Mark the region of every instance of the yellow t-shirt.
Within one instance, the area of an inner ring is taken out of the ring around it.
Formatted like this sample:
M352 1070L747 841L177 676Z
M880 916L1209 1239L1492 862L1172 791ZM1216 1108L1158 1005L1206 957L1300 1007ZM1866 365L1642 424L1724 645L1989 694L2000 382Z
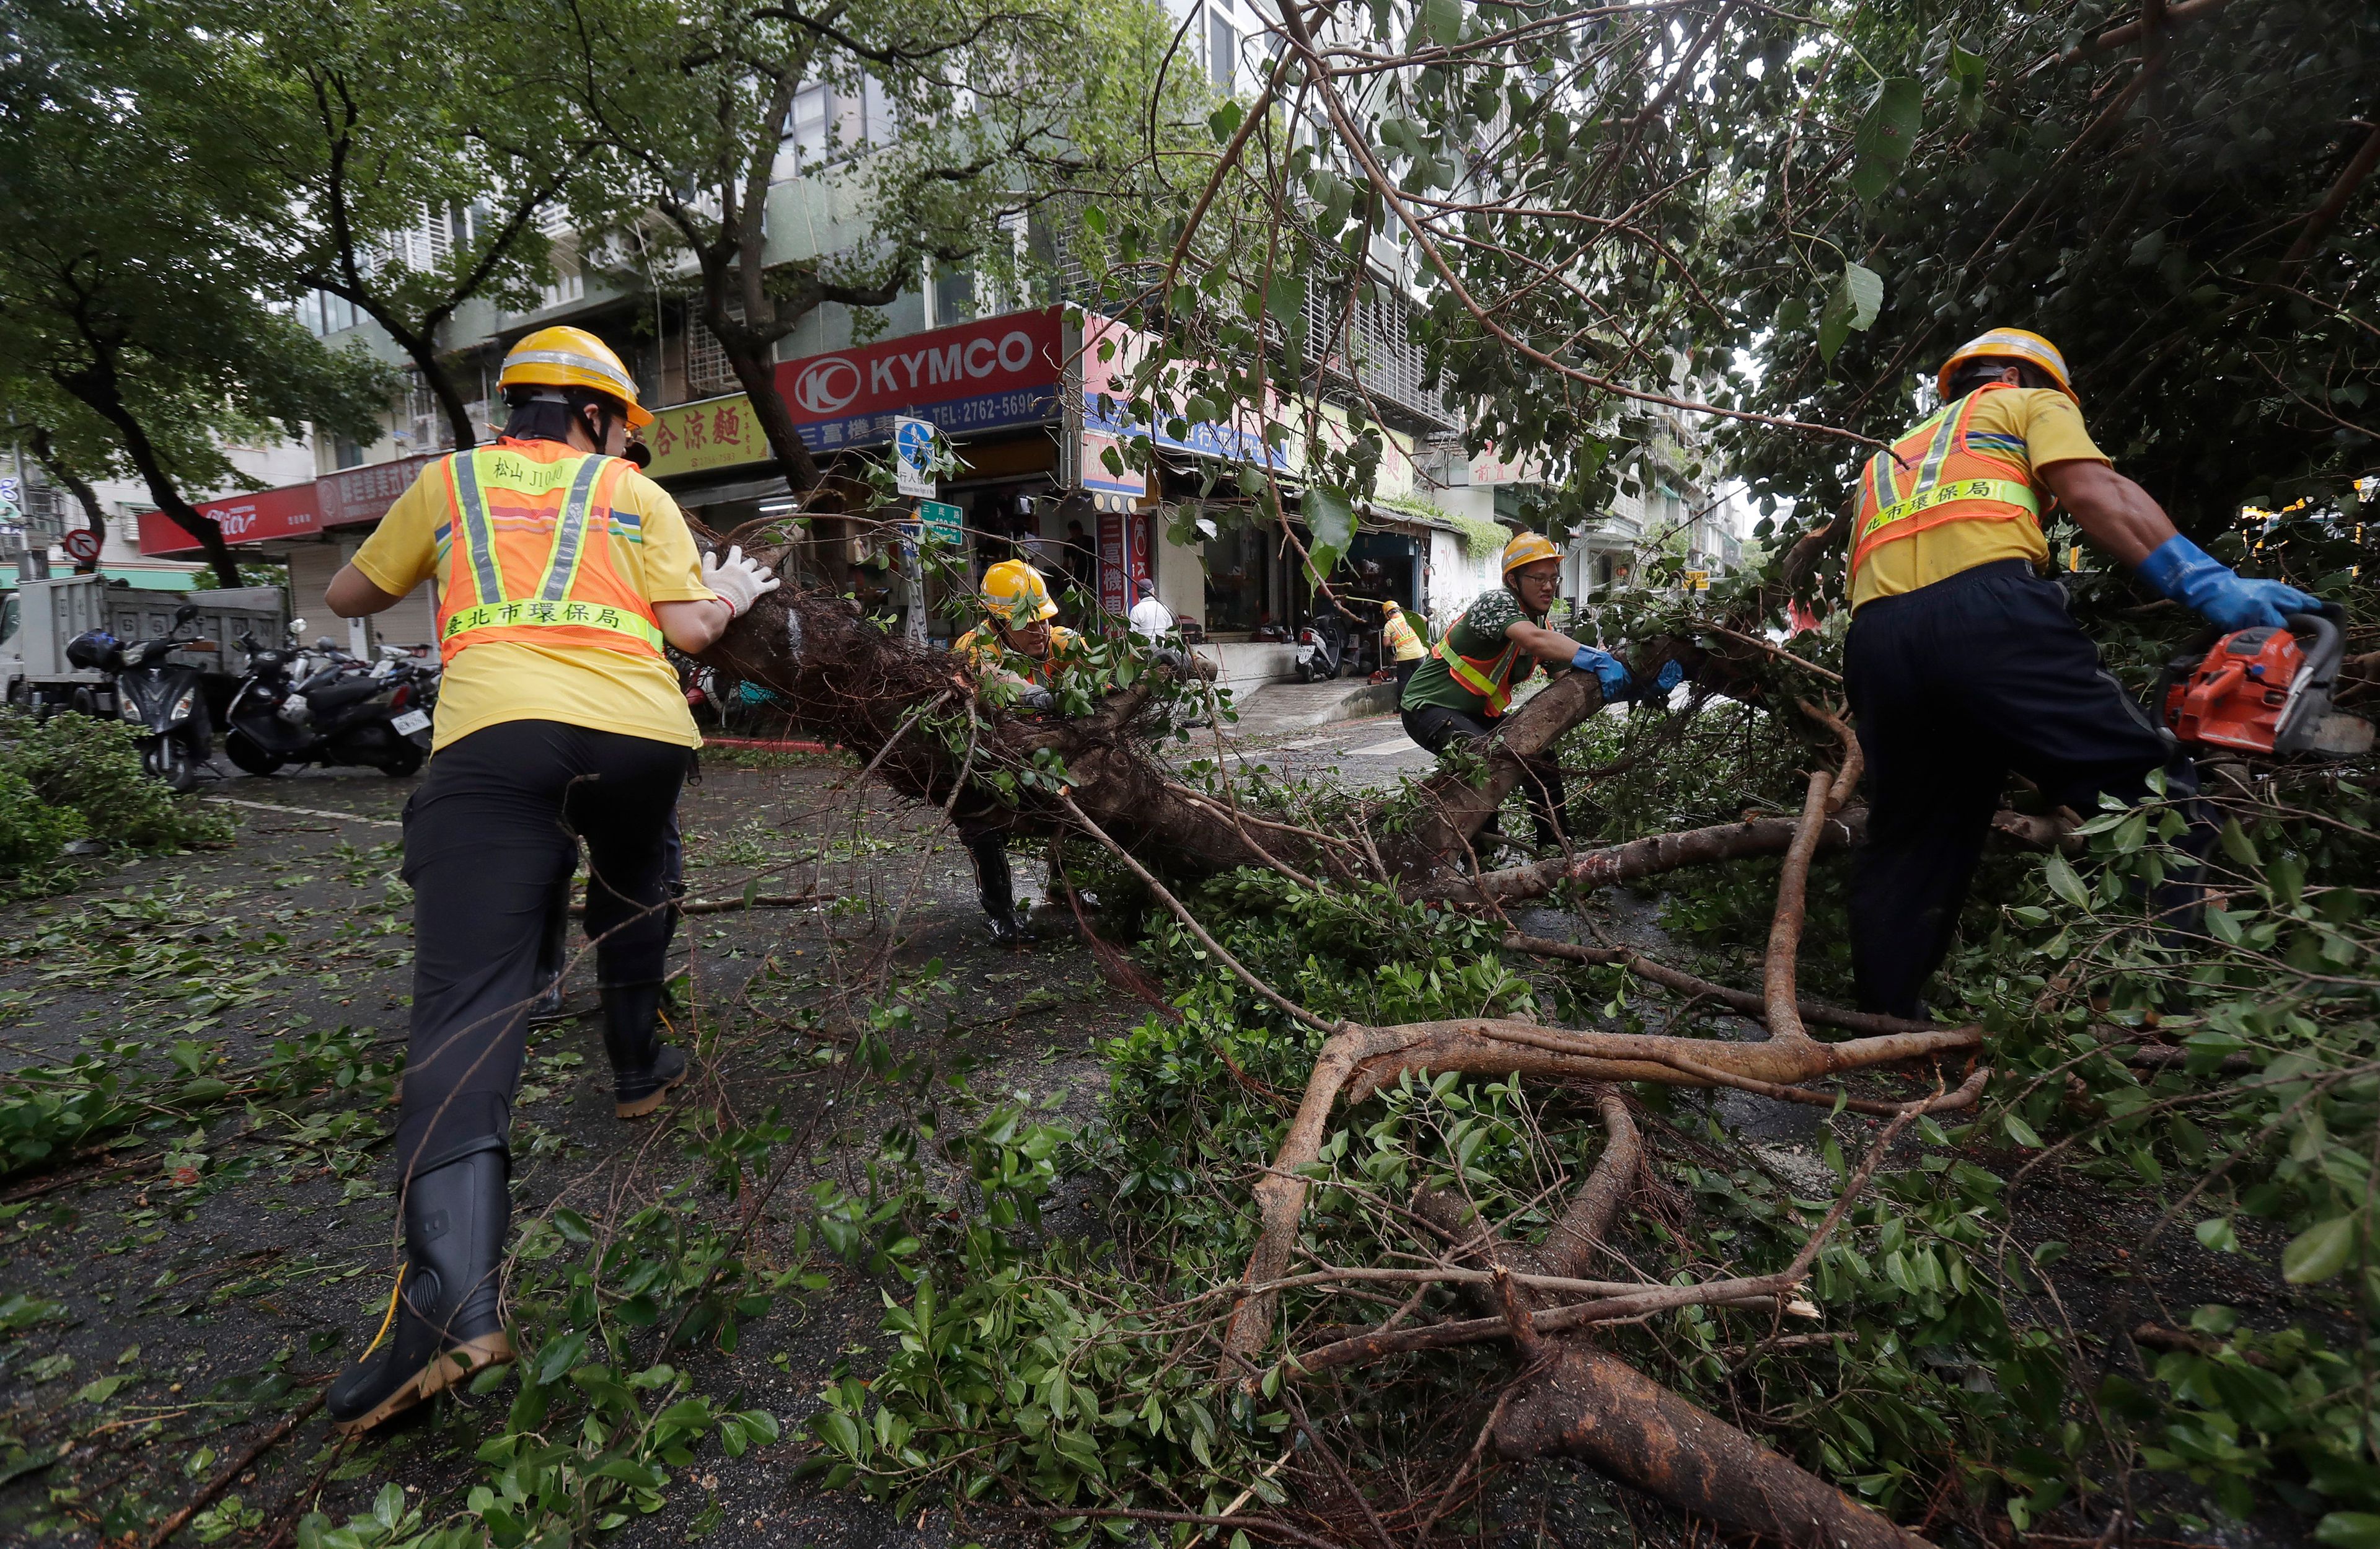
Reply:
M444 672L433 726L433 752L489 726L516 720L548 720L694 748L702 744L674 668L664 659L591 647L554 647L496 640L471 645L455 654ZM673 497L638 470L628 470L615 486L613 511L636 521L613 520L608 533L614 567L652 602L699 601L715 597L701 582L699 553ZM442 463L431 463L395 504L352 562L378 589L401 597L429 579L446 585L451 514Z
M2049 561L2046 541L2034 522L2013 520L1953 520L1876 546L1860 564L1851 597L1853 610L1873 599L1907 593L1972 567L2001 559L2021 558L2038 567ZM2060 461L2082 460L2113 463L2091 440L2074 401L2054 389L2018 389L1988 392L1976 407L1968 439L1975 449L2034 470ZM2036 479L2034 485L2046 511L2050 499Z

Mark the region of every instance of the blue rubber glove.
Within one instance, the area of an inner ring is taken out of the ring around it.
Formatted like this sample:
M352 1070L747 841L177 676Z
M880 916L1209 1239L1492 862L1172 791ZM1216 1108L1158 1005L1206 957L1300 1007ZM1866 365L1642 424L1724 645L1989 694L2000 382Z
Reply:
M1654 682L1654 692L1642 697L1666 700L1669 694L1683 681L1684 674L1682 665L1673 659L1665 663Z
M1629 698L1633 686L1633 677L1628 668L1615 657L1607 653L1590 646L1581 646L1574 656L1571 665L1574 670L1593 673L1597 679L1607 701L1619 701Z
M2284 626L2289 614L2319 611L2319 601L2283 582L2242 578L2210 556L2183 535L2177 534L2143 558L2137 572L2165 597L2190 606L2224 631L2234 631L2252 628Z

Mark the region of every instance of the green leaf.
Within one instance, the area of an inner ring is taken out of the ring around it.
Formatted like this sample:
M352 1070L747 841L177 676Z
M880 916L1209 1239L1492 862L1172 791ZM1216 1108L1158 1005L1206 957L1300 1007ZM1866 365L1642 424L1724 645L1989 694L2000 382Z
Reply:
M2225 822L2219 835L2221 847L2229 858L2242 866L2255 868L2262 866L2260 855L2252 841L2245 833L2236 817L2230 817Z
M1881 277L1863 265L1849 262L1836 287L1831 290L1821 314L1817 344L1823 358L1830 362L1852 330L1864 332L1872 325L1881 307L1884 292Z
M2284 1279L2292 1284L2315 1284L2333 1276L2347 1264L2355 1246L2357 1218L2350 1214L2321 1223L2297 1237L2285 1248L2282 1258Z
M2040 1149L2044 1144L2038 1135L2028 1123L2012 1111L2003 1116L2003 1128L2010 1137L2021 1146L2032 1149Z
M1463 24L1463 10L1460 0L1423 0L1415 22L1413 38L1416 45L1434 43L1451 47L1460 40Z
M1917 79L1893 77L1880 83L1854 134L1854 165L1849 182L1856 197L1867 203L1884 192L1906 161L1923 123L1923 89Z
M1961 128L1972 129L1981 121L1987 75L1987 63L1984 55L1969 52L1954 43L1949 49L1948 70L1957 91L1956 116Z
M2075 909L2088 910L2090 907L2089 893L2070 862L2062 855L2052 853L2044 861L2044 874L2046 883L2056 896Z
M2194 1229L2198 1240L2211 1250L2233 1254L2240 1250L2232 1221L2227 1217L2215 1217L2200 1222Z
M1353 541L1355 518L1351 499L1334 486L1318 482L1305 491L1300 510L1314 539L1309 552L1314 574L1318 578L1327 577Z
M405 1510L403 1486L394 1482L384 1485L376 1496L372 1508L372 1517L383 1529L394 1531L403 1518Z
M2313 1536L2318 1542L2340 1549L2380 1549L2380 1515L2359 1512L2333 1512L2324 1517L2315 1528Z

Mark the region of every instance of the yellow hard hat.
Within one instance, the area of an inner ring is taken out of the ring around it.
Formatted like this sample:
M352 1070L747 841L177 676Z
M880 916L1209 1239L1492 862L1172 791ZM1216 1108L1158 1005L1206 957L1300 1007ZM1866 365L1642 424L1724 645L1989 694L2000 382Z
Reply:
M1514 569L1537 562L1560 558L1560 552L1548 537L1531 531L1523 531L1513 536L1502 550L1501 573L1508 578Z
M1943 363L1937 377L1937 387L1944 399L1950 397L1949 380L1960 366L1978 359L2005 359L2033 364L2050 375L2058 390L2079 404L2063 355L2047 338L2024 329L1995 328L1964 344Z
M651 422L653 416L639 404L635 380L614 351L593 334L574 326L554 326L535 331L516 343L504 358L499 381L500 389L525 384L589 388L623 400L630 427L641 427Z
M986 609L992 617L1014 628L1053 616L1059 612L1038 572L1026 561L1011 559L991 566L985 574L982 588Z

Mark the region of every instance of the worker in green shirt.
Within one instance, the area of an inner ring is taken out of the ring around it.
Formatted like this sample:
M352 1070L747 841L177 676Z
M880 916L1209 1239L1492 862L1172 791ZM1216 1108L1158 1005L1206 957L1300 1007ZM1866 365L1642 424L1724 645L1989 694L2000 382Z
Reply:
M1456 742L1475 746L1492 737L1517 684L1535 675L1540 664L1594 673L1608 701L1625 701L1640 692L1627 667L1615 657L1546 626L1560 583L1560 550L1541 533L1521 532L1509 541L1502 555L1503 587L1480 595L1453 623L1403 688L1401 720L1409 737L1436 755ZM1524 761L1537 846L1549 848L1562 841L1558 816L1566 799L1559 765L1550 756ZM1664 695L1682 678L1675 661L1666 664L1652 688Z

